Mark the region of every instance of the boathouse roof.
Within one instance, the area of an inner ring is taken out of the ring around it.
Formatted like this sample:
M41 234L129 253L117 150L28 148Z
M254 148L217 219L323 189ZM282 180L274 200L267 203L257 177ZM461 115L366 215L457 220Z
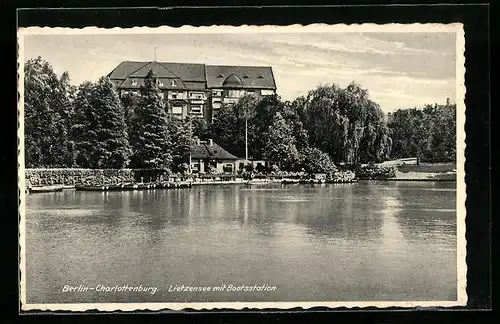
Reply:
M238 158L230 153L220 146L209 139L208 141L200 141L195 144L191 146L191 159L205 159L226 160L237 160Z

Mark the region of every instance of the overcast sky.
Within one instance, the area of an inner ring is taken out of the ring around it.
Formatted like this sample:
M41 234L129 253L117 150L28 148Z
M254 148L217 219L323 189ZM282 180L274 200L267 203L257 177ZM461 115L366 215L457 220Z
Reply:
M279 93L284 100L292 100L320 84L334 83L344 86L353 81L368 89L371 97L387 112L400 108L418 107L428 103L444 103L449 96L455 103L455 33L312 33L192 34L72 35L25 35L25 60L40 56L51 63L57 74L68 71L73 84L79 84L86 80L93 81L108 73L122 61L153 61L156 46L156 61L216 64L225 65L257 65L272 66L274 72Z

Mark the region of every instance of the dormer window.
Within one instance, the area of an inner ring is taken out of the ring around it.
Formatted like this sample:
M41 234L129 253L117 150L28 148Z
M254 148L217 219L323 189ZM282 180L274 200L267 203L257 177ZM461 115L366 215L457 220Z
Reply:
M258 79L259 78L260 79L264 79L264 76L263 75L259 75Z
M163 86L163 81L161 80L157 80L157 85L159 86Z
M177 84L178 83L174 80L171 80L170 85L172 86L176 86Z
M242 77L246 79L250 77L248 75L244 75L244 76Z
M218 78L222 78L225 76L221 74L220 74L216 77Z
M137 85L137 80L132 80L131 83L133 85Z

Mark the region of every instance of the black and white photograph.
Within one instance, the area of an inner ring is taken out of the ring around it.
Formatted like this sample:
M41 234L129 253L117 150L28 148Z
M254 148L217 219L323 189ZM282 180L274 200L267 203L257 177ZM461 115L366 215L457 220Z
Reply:
M465 166L465 135L464 32L462 24L394 24L254 26L205 26L112 28L19 28L19 86L20 294L22 310L79 311L218 309L320 307L448 307L466 305Z

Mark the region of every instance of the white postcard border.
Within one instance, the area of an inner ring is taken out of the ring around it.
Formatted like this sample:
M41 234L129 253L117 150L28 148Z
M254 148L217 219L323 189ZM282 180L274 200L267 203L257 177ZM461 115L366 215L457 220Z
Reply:
M442 307L465 306L467 302L466 281L467 272L466 255L466 216L465 152L465 73L465 42L463 24L459 23L445 24L366 24L340 24L333 25L321 24L280 26L244 26L209 26L197 27L193 26L171 27L166 26L158 27L108 28L87 27L79 29L68 28L30 27L18 29L18 132L18 146L19 224L20 308L23 311L37 310L42 311L65 311L80 312L89 310L108 311L116 311L169 310L178 311L187 309L204 310L227 309L241 310L246 308L253 309L280 309L324 307L333 308L375 307L379 308L396 307L412 308L417 307ZM413 33L424 32L456 32L456 76L457 118L457 283L457 301L357 301L341 302L337 301L325 302L305 301L289 302L225 302L171 303L78 303L56 304L27 304L26 277L26 258L25 205L26 201L24 167L24 36L30 35L71 34L154 34L177 33L281 33L323 32L336 33L361 32Z

